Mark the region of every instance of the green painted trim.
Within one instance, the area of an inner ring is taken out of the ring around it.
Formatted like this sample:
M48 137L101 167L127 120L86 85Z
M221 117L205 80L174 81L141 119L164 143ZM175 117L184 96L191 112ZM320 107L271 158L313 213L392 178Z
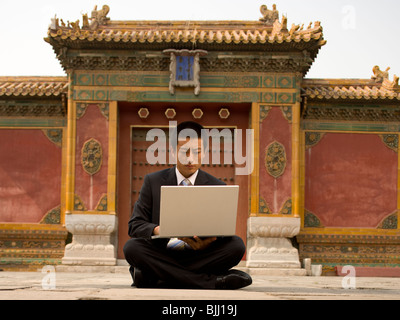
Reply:
M209 75L200 73L200 81L201 87L208 88L265 88L298 89L298 83L295 76L285 75L270 75L264 76L254 75ZM73 74L72 86L112 86L149 87L169 87L170 77L169 73L164 72L161 74L148 74L148 75L129 73L109 74L105 73L101 74L93 74L89 73L79 74Z
M120 101L143 102L214 102L247 103L257 102L282 105L296 103L298 95L297 93L263 93L247 91L237 92L207 92L203 91L197 96L192 92L187 91L183 92L177 92L173 95L165 91L142 91L138 92L121 90L75 90L73 94L73 99L77 101Z
M310 130L333 131L341 131L352 132L356 131L365 132L400 132L400 124L392 123L388 124L380 123L365 123L343 122L322 122L315 120L317 121L303 121L301 124L302 130Z
M350 265L354 267L369 267L390 268L399 268L400 264L398 263L365 263L349 261L350 262L339 262L333 263L329 262L329 263L321 261L321 260L325 258L313 257L313 261L326 267L329 267L333 268L337 266L345 266Z
M22 257L20 258L4 257L0 259L0 266L4 267L11 266L16 266L14 267L20 266L24 266L26 267L31 266L52 265L61 265L62 263L62 257L58 258L28 258ZM43 253L44 255L47 253Z
M17 118L0 118L0 127L11 127L15 128L28 127L34 127L43 128L47 127L51 128L56 127L66 127L67 125L67 120L61 119L45 119L41 118L37 119L27 118L29 119Z

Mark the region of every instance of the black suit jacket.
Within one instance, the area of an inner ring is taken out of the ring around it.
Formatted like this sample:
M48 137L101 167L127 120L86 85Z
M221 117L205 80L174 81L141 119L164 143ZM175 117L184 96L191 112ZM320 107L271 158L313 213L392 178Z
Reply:
M144 238L149 239L152 237L154 228L159 225L160 217L160 204L161 186L172 186L177 185L177 179L175 167L173 167L147 175L145 177L138 201L135 204L132 216L129 222L129 236L133 238ZM195 185L225 185L225 183L205 172L201 170L199 170L195 183Z

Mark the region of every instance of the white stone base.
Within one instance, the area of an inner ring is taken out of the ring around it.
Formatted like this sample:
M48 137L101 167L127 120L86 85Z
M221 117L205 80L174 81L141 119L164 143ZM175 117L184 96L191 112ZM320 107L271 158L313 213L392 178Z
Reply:
M91 257L90 258L82 257L78 257L78 253L74 252L72 257L68 257L64 256L62 260L63 265L84 266L115 266L116 264L116 259L114 258L109 258L99 257L95 258Z
M299 268L301 267L299 259L298 250L292 246L290 240L283 238L257 238L255 239L251 239L248 244L250 248L248 251L248 261L246 266L250 268Z
M300 230L300 218L284 217L251 217L248 221L248 226L247 261L246 266L249 270L250 274L281 275L306 275L306 271L301 268L299 257L298 250L292 246L291 241L287 238L292 238L298 234Z
M86 266L114 266L117 264L116 253L116 249L112 241L112 234L117 230L117 217L114 215L80 214L74 215L66 215L66 227L69 232L73 234L73 239L72 243L67 245L65 249L65 255L61 262L65 265Z

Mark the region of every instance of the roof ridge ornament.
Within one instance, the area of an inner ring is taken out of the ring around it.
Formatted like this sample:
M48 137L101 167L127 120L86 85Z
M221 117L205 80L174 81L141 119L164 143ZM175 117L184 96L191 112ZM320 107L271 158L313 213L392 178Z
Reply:
M382 84L382 87L387 90L392 91L399 89L399 77L395 74L392 81L389 80L389 73L390 67L389 67L384 71L380 70L380 66L374 66L373 70L373 74L375 74L370 78L373 80L378 84Z
M82 13L82 29L85 30L91 29L89 30L95 31L100 26L107 25L110 20L107 16L110 11L110 7L104 4L101 10L97 10L97 4L91 13L91 17L89 18L87 13ZM66 23L61 19L59 19L56 15L51 19L51 23L49 26L49 30L57 31L61 22L61 27L68 28L72 28L76 32L80 32L81 28L80 27L80 20L76 20L75 22L66 21L68 22Z
M268 9L267 5L263 5L260 7L260 11L263 17L259 19L260 21L265 23L268 24L274 24L275 22L275 21L279 20L279 12L277 9L277 8L276 4L273 4L273 9L271 10Z
M84 29L88 27L92 30L96 30L99 26L103 25L107 25L107 24L110 20L109 16L108 18L107 16L110 11L110 7L107 5L103 5L102 9L101 10L97 10L97 5L96 5L91 14L91 18L90 19L88 18L87 20L90 20L90 25L86 22L87 13L85 18L85 14L83 14L83 22L84 20L83 27Z
M274 22L273 25L273 29L271 35L271 36L275 37L274 36L281 33L286 33L288 32L287 25L287 16L286 18L283 14L282 19L282 24L279 20L279 19ZM293 29L293 26L292 27Z

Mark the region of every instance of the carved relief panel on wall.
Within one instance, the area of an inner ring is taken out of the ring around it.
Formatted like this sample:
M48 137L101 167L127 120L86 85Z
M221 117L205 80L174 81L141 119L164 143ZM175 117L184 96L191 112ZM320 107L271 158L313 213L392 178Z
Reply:
M84 171L90 175L94 175L95 174L101 169L102 159L102 148L100 142L99 142L95 139L91 139L85 143L82 149L82 164Z

